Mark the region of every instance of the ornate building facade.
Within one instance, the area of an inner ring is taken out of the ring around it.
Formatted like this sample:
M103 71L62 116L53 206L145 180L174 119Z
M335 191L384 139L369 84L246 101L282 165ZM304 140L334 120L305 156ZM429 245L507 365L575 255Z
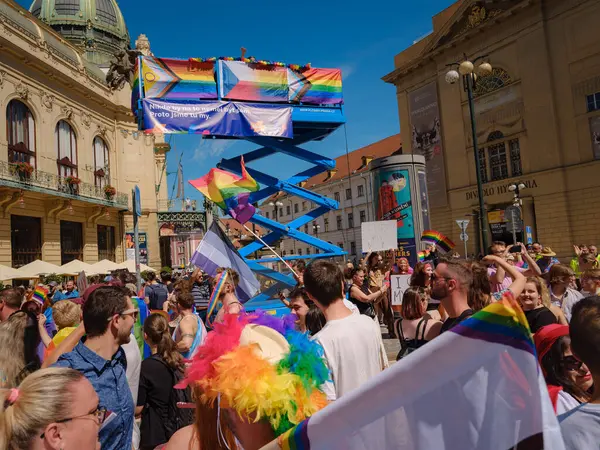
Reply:
M404 152L422 152L427 160L431 218L433 227L459 243L460 230L454 221L467 218L472 219L468 229L470 253L481 251L477 224L479 212L475 170L481 171L489 239L513 242L504 212L513 202L512 184L524 186L519 193L522 200L523 222L517 233L518 240L539 240L565 258L572 254L572 244L599 242L596 210L600 204L600 104L600 35L597 31L596 19L600 14L600 2L589 0L460 0L433 17L433 32L394 57L395 70L383 78L396 86L401 129L406 137L411 130L412 138L405 141ZM462 80L445 80L451 64L462 61L465 56L471 60L482 56L493 68L492 75L478 78L474 94L474 109L478 147L479 167L475 166L469 107Z
M129 48L129 37L122 15L115 0L34 0L29 13L12 0L0 0L0 107L4 124L0 126L0 264L18 267L38 258L59 265L76 258L92 264L104 258L119 262L125 259L125 234L133 231L131 211L131 190L136 184L140 186L143 215L140 221L140 232L146 233L150 266L160 268L160 258L157 215L159 202L166 201L166 185L159 185L169 147L161 138L140 134L130 108L131 89L111 90L106 81L106 69L111 54ZM142 38L143 46L148 51L147 40Z

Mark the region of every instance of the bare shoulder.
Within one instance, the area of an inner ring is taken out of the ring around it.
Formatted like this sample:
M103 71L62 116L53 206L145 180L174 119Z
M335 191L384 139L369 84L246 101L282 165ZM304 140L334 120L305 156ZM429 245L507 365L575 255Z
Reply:
M199 448L196 437L194 435L194 425L189 425L179 430L174 434L166 445L165 450L198 450Z

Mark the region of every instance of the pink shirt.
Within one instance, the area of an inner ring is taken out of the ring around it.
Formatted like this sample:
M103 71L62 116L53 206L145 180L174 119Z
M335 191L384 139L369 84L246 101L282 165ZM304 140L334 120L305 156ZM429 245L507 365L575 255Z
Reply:
M507 273L502 283L498 284L498 283L491 282L491 287L492 293L499 292L508 289L512 283L512 279ZM497 271L497 267L488 267L487 272L488 270L488 276L490 279L495 275ZM514 266L515 269L521 273L528 271L520 267Z

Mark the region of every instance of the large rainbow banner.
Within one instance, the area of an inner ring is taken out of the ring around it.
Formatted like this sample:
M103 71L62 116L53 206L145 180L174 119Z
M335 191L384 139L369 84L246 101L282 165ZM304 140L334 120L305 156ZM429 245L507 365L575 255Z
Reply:
M178 100L211 99L218 99L217 86L214 73L215 62L198 62L193 59L185 60L144 57L142 61L142 73L145 98Z
M143 84L143 98L176 101L214 100L220 98L236 101L320 105L334 106L343 104L342 89L342 75L340 69L312 68L299 68L293 69L289 67L222 60L209 61L193 58L185 60L150 57L142 57L141 72L136 66L136 75L133 92L133 110L137 109L137 102L139 98L140 76Z

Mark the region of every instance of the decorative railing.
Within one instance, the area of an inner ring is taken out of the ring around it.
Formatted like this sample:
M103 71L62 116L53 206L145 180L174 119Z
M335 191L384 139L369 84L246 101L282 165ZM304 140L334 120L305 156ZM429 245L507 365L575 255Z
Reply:
M0 161L0 184L8 185L12 187L52 194L67 198L78 199L85 201L89 201L107 206L112 206L127 209L129 203L127 194L116 192L115 195L109 195L105 192L105 188L86 183L71 177L64 177L34 169L31 166L28 168L21 165Z

